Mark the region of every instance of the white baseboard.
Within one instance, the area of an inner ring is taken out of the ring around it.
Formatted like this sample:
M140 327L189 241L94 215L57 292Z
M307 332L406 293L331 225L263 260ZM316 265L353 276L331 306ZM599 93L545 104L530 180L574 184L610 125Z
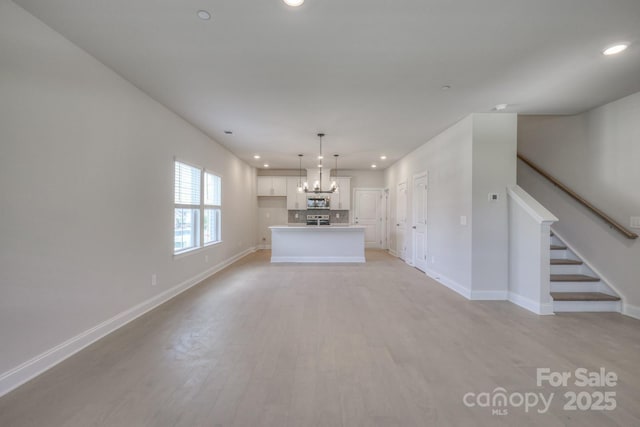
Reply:
M471 291L467 288L448 278L432 270L428 269L425 272L426 275L435 280L439 283L468 299L471 299Z
M253 247L246 250L163 292L81 333L0 375L0 396L4 395L56 365L95 342L183 292L251 253L257 249Z
M539 315L554 315L553 302L542 304L538 302L514 293L509 291L508 296L508 300L513 303L527 310Z
M471 291L470 298L472 300L508 300L508 291L497 291Z
M259 245L255 248L258 250L269 250L271 249L271 245L263 244L265 245Z
M398 254L396 253L397 252L391 249L388 249L389 254L397 258L398 256Z
M640 307L627 304L623 304L622 310L622 314L638 319L640 319Z

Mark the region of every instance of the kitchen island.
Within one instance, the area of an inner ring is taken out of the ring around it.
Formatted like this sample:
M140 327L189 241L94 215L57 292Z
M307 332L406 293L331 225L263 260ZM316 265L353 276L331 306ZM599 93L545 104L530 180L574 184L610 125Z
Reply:
M365 235L365 227L349 225L314 226L296 225L287 225L283 226L274 226L270 227L272 235L271 244L272 250L271 263L288 262L333 263L365 263L364 247Z

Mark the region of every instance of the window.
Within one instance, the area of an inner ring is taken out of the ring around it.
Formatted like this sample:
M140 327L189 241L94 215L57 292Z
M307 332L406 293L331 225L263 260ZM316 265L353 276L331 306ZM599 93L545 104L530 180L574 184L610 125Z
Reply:
M184 252L221 241L221 178L213 174L196 167L175 160L174 220L174 254Z
M220 241L221 195L221 178L211 173L205 172L204 175L204 228L204 245L214 243Z

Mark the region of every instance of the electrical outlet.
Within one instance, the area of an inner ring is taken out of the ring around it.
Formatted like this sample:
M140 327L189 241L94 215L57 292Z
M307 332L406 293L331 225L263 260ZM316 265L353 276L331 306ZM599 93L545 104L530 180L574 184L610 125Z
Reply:
M467 216L463 216L465 215L461 216L460 217L460 223L462 226L466 226L467 224Z
M495 202L499 200L499 194L497 193L489 193L488 196L488 200L492 202Z
M339 219L340 217L340 213L336 213L336 218Z
M630 227L633 228L640 228L640 216L634 216L630 217Z
M152 286L156 286L157 284L157 276L155 273L151 275L151 284Z
M294 216L296 220L297 219L299 218L299 214L297 213L296 212Z

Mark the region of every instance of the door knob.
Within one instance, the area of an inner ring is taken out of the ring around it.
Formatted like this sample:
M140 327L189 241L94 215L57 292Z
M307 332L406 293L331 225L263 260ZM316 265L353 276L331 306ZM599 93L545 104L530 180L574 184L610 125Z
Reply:
M416 226L412 226L413 230L414 229L418 228Z

